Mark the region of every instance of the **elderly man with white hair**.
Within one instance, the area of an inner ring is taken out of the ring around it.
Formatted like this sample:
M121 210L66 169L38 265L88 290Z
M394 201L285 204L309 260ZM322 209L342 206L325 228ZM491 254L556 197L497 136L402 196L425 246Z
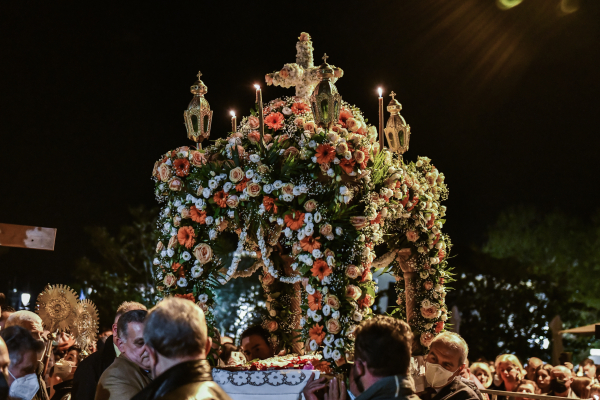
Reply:
M30 332L34 339L38 340L42 340L43 326L41 318L36 314L30 311L24 310L14 312L8 317L5 324L5 328L12 326L19 326L24 328Z
M422 398L427 398L430 394L432 400L483 400L483 397L473 382L462 378L460 375L461 371L466 368L466 363L468 355L468 346L461 336L452 332L441 332L431 343L429 352L425 358L426 364L426 369L425 374L427 383L429 387L426 393L418 394Z
M580 398L572 391L571 385L574 379L570 369L564 366L560 365L552 368L550 375L551 376L549 396L553 396L577 399Z

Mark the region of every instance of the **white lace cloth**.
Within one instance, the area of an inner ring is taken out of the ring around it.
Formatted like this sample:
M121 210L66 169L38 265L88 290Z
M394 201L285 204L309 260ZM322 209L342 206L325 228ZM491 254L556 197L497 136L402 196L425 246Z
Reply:
M233 372L217 369L212 370L213 379L233 400L244 399L254 399L259 400L271 399L296 400L300 398L300 394L304 388L309 377L314 374L316 380L320 375L320 371L314 370L287 370L265 371L243 371Z

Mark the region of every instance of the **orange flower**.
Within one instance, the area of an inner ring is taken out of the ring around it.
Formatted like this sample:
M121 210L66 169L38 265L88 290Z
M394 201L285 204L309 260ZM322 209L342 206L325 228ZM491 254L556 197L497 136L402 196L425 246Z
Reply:
M313 236L308 236L306 237L300 241L301 248L305 251L312 253L313 249L318 249L321 247L321 243L316 240Z
M310 309L314 311L322 309L321 301L322 299L322 295L320 292L316 291L313 295L309 295L308 298L308 304Z
M215 194L213 198L215 202L218 206L222 208L226 208L227 206L227 202L226 204L227 199L227 195L223 189Z
M301 102L297 102L292 105L291 109L294 114L299 114L310 111L310 107L306 104Z
M185 299L189 300L193 302L195 302L195 299L193 293L190 293L186 294L175 294L174 297L182 298Z
M273 213L277 214L278 212L278 208L275 204L275 199L272 197L268 196L264 196L263 199L263 204L266 210L269 211L273 210Z
M184 226L179 229L177 237L180 244L180 245L184 246L189 249L192 248L195 242L195 238L196 234L191 226Z
M344 109L340 112L339 118L339 122L342 127L346 128L346 120L350 118L353 118L353 115L350 110Z
M282 128L284 124L283 125L284 118L283 114L282 114L278 112L275 112L270 114L264 119L264 123L270 128L274 130L277 130Z
M311 340L315 340L316 343L320 345L323 341L326 335L326 334L323 329L323 327L318 324L315 324L309 331L309 336Z
M190 213L191 219L195 222L202 224L205 224L206 215L206 211L198 210L195 205L190 208Z
M284 219L286 226L293 230L297 230L301 228L304 222L304 213L301 212L293 209L292 213L285 216Z
M247 183L250 179L244 177L236 186L236 191L241 192L247 187Z
M333 146L326 144L322 144L317 147L316 151L316 155L317 161L319 164L328 163L332 162L334 160L336 152Z
M181 277L185 277L185 272L180 263L173 263L173 264L171 267L174 272L178 273L178 276Z
M344 158L344 159L341 160L339 166L348 174L349 174L353 171L355 163L356 162L352 159L348 160Z
M311 269L312 275L312 276L320 278L319 279L319 280L323 280L324 278L332 273L332 269L328 266L326 262L321 259L319 259L314 261L313 266Z
M190 165L189 161L185 158L181 158L174 161L173 165L175 169L177 175L181 177L187 176L189 173Z

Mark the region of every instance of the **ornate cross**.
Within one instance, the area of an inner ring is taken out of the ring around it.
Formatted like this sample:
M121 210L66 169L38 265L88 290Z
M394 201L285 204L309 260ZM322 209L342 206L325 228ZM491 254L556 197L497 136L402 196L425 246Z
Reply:
M329 58L325 52L324 55L322 58L323 59L326 64L327 62L327 58Z
M390 95L392 98L393 101L395 99L395 95L396 95L394 91L393 90L390 94Z
M202 73L199 71L197 75L199 82L201 79Z

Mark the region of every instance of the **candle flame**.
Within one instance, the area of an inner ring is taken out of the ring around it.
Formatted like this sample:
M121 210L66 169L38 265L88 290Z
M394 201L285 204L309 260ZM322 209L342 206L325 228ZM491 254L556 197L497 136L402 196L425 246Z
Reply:
M261 87L257 84L256 84L253 86L257 89L255 90L259 90L260 88Z
M378 89L379 97L382 97L382 89L380 86Z
M230 115L233 117L237 116L236 115L234 111L232 111L234 110L230 111Z
M595 400L599 400L599 396L597 395L595 395L593 396Z

